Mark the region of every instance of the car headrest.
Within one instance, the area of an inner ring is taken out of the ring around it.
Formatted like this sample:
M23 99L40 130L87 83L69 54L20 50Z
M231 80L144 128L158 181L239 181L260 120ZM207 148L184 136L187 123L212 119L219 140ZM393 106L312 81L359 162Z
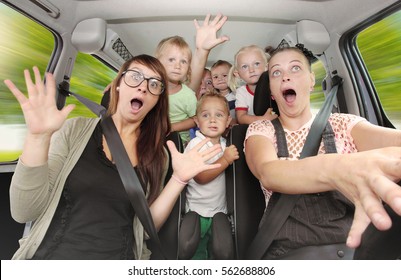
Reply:
M253 103L255 115L260 116L264 115L268 108L273 108L273 110L278 116L279 114L279 110L276 101L272 100L271 98L271 94L269 84L269 76L268 71L265 71L260 77L257 83L256 88L254 94L254 103Z

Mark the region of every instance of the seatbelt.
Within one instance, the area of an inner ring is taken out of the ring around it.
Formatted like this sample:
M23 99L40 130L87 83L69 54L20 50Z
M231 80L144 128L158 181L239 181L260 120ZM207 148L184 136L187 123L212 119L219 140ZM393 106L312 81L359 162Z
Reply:
M274 238L281 228L292 210L300 195L281 194L272 210L263 222L259 228L247 251L246 259L261 259L273 241ZM315 118L306 139L300 158L316 155L318 151L321 141L323 132L325 128L332 109L338 88L342 81L339 81L331 90L322 107Z
M59 86L59 90L66 95L72 95L87 107L94 113L101 118L101 124L106 140L114 159L120 176L126 191L133 207L146 232L155 243L164 259L165 257L153 219L140 181L133 167L113 121L111 117L104 117L106 110L106 108L89 99L67 90Z

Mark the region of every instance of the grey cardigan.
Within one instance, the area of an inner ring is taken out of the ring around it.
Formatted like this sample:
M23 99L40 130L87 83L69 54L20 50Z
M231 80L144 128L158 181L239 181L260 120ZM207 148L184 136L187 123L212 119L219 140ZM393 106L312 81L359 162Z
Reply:
M10 185L10 195L11 215L18 222L23 223L34 221L33 227L28 235L19 240L20 247L14 255L12 259L31 259L35 253L43 239L53 218L67 178L72 169L79 159L100 119L98 118L87 118L80 117L67 120L61 129L52 136L50 145L48 163L41 166L35 167L27 167L19 160ZM150 256L150 252L146 247L144 240L144 231L142 226L137 217L134 217L134 229L135 243L133 249L136 259L148 259ZM163 180L166 175L168 160L163 173Z

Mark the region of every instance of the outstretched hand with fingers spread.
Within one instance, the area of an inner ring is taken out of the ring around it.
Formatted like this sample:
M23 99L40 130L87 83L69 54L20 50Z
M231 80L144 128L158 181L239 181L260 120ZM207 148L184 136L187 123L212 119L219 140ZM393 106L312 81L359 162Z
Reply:
M216 15L216 16L210 23L210 13L205 18L202 27L195 18L194 23L197 31L196 34L196 48L205 50L210 51L214 47L224 42L229 40L228 36L224 35L220 37L217 37L217 33L222 27L227 20L227 17L220 14Z
M348 247L357 248L360 244L362 234L370 222L379 230L388 230L392 224L390 217L384 208L382 202L387 203L397 214L401 216L401 187L396 183L401 177L401 147L389 147L373 150L350 154L342 158L335 169L339 170L333 178L335 178L337 189L353 202L355 206L354 220L348 236L347 243ZM354 170L350 173L346 170Z
M220 164L206 164L207 161L212 158L216 155L221 152L221 146L217 144L210 148L203 151L198 151L211 139L206 138L200 142L192 149L186 153L181 153L176 149L175 144L171 141L167 141L167 144L172 156L172 163L174 172L181 180L186 181L190 180L194 177L199 173L204 171L220 167Z
M26 97L15 85L11 80L5 80L4 82L17 99L22 109L29 133L36 135L51 135L60 128L66 119L69 113L73 110L75 105L68 105L60 111L56 105L56 90L55 81L53 75L49 73L46 73L46 84L42 81L39 70L36 66L33 69L35 78L35 82L32 81L30 73L28 70L24 70L24 74L29 97Z

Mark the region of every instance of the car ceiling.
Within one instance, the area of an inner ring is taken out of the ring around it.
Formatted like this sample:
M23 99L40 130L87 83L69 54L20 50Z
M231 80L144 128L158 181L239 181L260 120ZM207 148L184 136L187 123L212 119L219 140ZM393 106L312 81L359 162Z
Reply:
M247 0L200 0L196 1L172 0L164 1L154 0L40 0L22 1L12 0L15 5L30 12L35 17L40 18L43 23L50 26L61 34L71 34L76 25L83 20L91 18L101 18L106 21L108 27L117 33L128 49L133 55L142 53L153 54L157 44L163 38L174 35L179 35L185 38L189 45L194 49L195 31L193 20L197 19L201 25L207 13L213 17L218 13L228 16L228 20L221 30L220 35L228 35L231 40L212 50L209 56L208 65L219 59L232 61L235 53L241 47L246 45L255 44L263 48L267 46L276 47L286 35L296 40L295 28L297 21L307 19L322 23L329 32L330 37L338 39L342 34L355 25L384 8L397 1L393 0ZM52 5L61 12L57 18L47 16L45 12L31 2L41 2L45 5Z

